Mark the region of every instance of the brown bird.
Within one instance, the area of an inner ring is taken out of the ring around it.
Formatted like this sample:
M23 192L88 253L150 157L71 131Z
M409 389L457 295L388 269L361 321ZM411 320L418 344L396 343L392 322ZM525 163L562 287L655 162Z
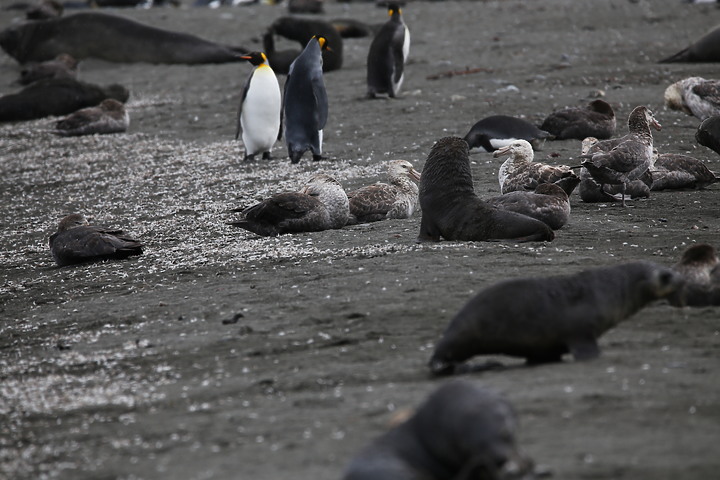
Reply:
M419 202L418 191L418 186L415 182L420 182L421 174L415 170L410 162L403 160L394 160L389 162L387 172L390 183L378 183L360 188L348 193L350 212L349 224L365 223L388 219L409 218L414 212Z
M87 107L79 110L56 122L54 133L61 136L77 136L97 134L104 134L121 133L126 131L129 125L129 116L123 104L115 99L105 99L98 106L92 107Z
M600 99L596 99L584 107L567 107L552 113L545 118L540 128L554 135L556 139L576 139L581 140L590 136L600 139L608 139L615 133L616 125L616 120L614 112L610 104Z
M577 185L577 176L570 167L565 165L555 166L533 161L534 157L532 144L525 140L516 140L508 145L500 148L493 153L493 157L499 157L505 155L511 156L501 166L498 173L498 181L503 194L514 191L533 191L540 183L557 183L569 196Z
M628 125L629 133L608 152L591 152L579 157L585 159L581 164L601 187L608 184L621 186L622 204L625 207L625 196L628 184L647 175L653 163L653 139L650 127L660 130L661 126L654 117L650 109L644 106L638 106L629 114Z
M693 115L701 120L720 114L720 80L706 79L699 77L689 77L672 84L665 90L664 95L665 105L669 108L682 111L689 115Z
M534 192L516 191L486 199L489 204L501 209L523 214L542 221L554 230L559 229L568 222L571 209L568 195L559 185L551 183L538 184ZM575 180L578 184L580 179L575 176Z
M669 189L683 189L687 188L696 189L702 189L714 183L720 181L720 178L705 165L701 160L687 155L677 154L658 154L652 172L652 185L651 190L655 191Z
M320 174L313 177L309 183L300 191L277 194L245 209L237 209L232 211L242 211L243 219L228 224L242 228L262 236L276 236L286 233L308 232L342 228L346 224L349 216L349 204L347 196L339 182L328 175Z
M65 217L60 221L57 232L49 237L49 246L53 257L59 266L109 259L123 259L130 256L142 254L144 245L139 241L128 236L121 230L89 225L87 219L81 214L73 214Z
M28 85L37 81L49 78L76 78L78 61L69 54L62 53L58 55L53 59L38 63L30 64L21 69L19 83L23 85Z

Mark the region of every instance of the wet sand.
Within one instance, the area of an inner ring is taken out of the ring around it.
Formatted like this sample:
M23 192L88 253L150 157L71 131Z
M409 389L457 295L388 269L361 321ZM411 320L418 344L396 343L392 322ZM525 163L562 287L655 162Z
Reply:
M224 224L235 217L228 211L281 191L295 189L316 172L333 173L348 190L383 179L386 159L407 158L420 170L434 140L447 135L463 136L475 121L492 114L517 115L538 123L555 108L586 103L600 91L615 108L621 133L629 112L638 104L650 105L664 129L654 136L660 152L692 154L720 172L719 157L693 141L698 120L661 106L664 87L690 74L717 79L717 65L656 64L717 23L717 7L685 5L676 0L583 2L568 0L410 3L403 10L413 38L401 99L364 101L367 39L346 39L343 69L325 75L331 112L325 135L326 161L289 165L284 144L275 145L274 160L242 164L242 146L234 140L236 107L250 64L191 66L122 65L92 60L81 63L79 78L99 84L120 83L131 89L129 133L102 137L58 138L49 133L53 119L0 125L0 196L3 206L0 263L0 478L170 478L337 479L353 454L384 431L396 410L416 406L444 380L430 378L426 363L447 322L475 292L504 278L571 273L590 267L643 259L671 266L690 243L717 242L720 211L717 185L702 191L657 192L624 208L614 204L585 204L573 193L571 219L550 244L450 242L416 245L420 216L309 234L262 238ZM513 368L464 376L502 392L514 403L521 421L520 446L558 479L709 479L717 475L720 410L718 308L678 309L659 301L600 338L603 355L596 361L525 367L518 360L497 358ZM121 227L148 244L141 258L56 269L46 243L61 216L80 211L98 223ZM249 46L272 20L286 12L280 7L256 6L239 8L124 10L116 12L154 25L190 32L216 41ZM496 196L498 159L480 152L470 157L478 195ZM352 17L373 23L386 21L385 11L368 4L328 4L325 18ZM570 165L580 152L580 141L548 142L537 158ZM17 63L0 53L0 94L16 91ZM428 76L481 67L477 73L432 79ZM0 19L2 28L20 17L5 12Z

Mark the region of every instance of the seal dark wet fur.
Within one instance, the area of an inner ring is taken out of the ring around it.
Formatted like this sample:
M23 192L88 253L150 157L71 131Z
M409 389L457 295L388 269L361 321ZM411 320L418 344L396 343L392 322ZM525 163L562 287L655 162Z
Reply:
M697 129L695 136L698 143L720 154L720 115L716 116L710 117L701 122Z
M717 26L702 37L687 47L672 55L659 61L659 63L684 63L707 62L720 62L720 26Z
M435 390L408 420L376 439L360 452L349 464L343 476L343 480L437 480L460 479L534 479L533 462L522 454L516 443L518 423L514 410L508 401L493 391L462 380L454 380L445 383Z
M552 229L542 222L524 215L499 209L490 205L479 198L474 191L468 153L468 144L460 137L446 137L437 141L431 150L422 172L419 190L422 217L418 241L439 241L441 237L450 240L478 241L511 239L517 241L550 241L555 237Z
M121 102L126 102L130 94L123 86L115 85L103 87L83 82L70 78L58 78L38 81L29 85L19 92L0 97L0 122L38 119L42 117L67 115L80 109L97 105L107 98L112 98Z
M101 13L87 12L59 18L11 26L0 32L0 47L20 63L49 60L64 52L77 59L96 58L114 62L143 62L159 64L197 64L241 61L240 55L250 50L244 48L221 45L189 34L165 30L140 23L123 17Z
M506 355L525 358L528 363L536 363L560 361L563 354L571 353L577 361L594 358L601 353L596 341L601 335L638 311L652 301L666 297L682 286L682 278L671 269L647 262L634 262L614 266L589 269L572 275L516 279L500 282L481 291L465 305L451 321L437 345L430 361L430 368L434 374L451 374L457 365L477 355Z
M82 214L73 214L63 218L59 224L57 232L50 236L49 245L54 261L60 266L110 259L122 259L143 253L143 244L137 240L127 235L121 230L89 225L87 220Z

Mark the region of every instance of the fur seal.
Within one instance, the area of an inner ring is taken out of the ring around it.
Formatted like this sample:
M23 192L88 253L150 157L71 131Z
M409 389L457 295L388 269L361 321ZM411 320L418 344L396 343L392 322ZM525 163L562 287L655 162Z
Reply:
M659 61L659 63L670 63L713 62L720 62L720 26L716 26L701 38L682 50L671 56Z
M517 241L551 241L554 237L553 231L545 223L518 213L498 209L480 199L474 192L469 160L467 142L458 137L444 137L436 142L431 149L422 172L419 193L422 217L418 241L439 241L441 237L450 240L478 241L510 239Z
M493 391L463 380L453 380L444 383L431 394L410 418L373 441L351 460L345 470L342 480L418 480L534 478L534 469L532 460L522 454L516 443L518 421L512 405L505 399Z
M720 114L720 80L707 80L701 77L689 77L674 83L667 87L664 93L664 102L667 107L676 110L682 111L689 115L693 115L701 120Z
M593 268L570 275L551 277L523 278L500 282L481 291L465 305L450 322L441 339L436 346L429 364L434 375L454 373L457 365L476 355L492 355L499 354L525 358L528 363L538 363L560 361L563 354L571 352L576 361L596 358L601 353L596 341L601 335L638 311L652 301L666 297L683 285L680 276L671 269L648 262L633 262L607 267Z
M700 144L720 154L720 115L716 116L710 117L700 123L695 134L696 141Z
M668 297L669 304L679 307L687 306L696 307L720 305L720 263L715 248L708 244L698 244L687 248L683 253L680 260L672 267L684 280L683 287Z
M37 22L30 22L15 26L11 26L0 32L0 47L21 64L32 61L39 62L49 60L64 52L77 59L96 58L114 62L144 62L158 64L194 64L219 63L241 61L240 55L250 50L244 48L221 45L189 34L160 29L122 17L103 13L88 12Z
M614 135L616 127L616 117L610 104L600 99L595 99L585 107L567 107L556 111L547 116L539 128L548 132L558 140L569 139L581 140L589 136L601 139L606 139Z
M121 102L127 101L129 94L126 88L119 85L113 85L102 87L69 78L43 80L33 83L17 93L0 97L0 122L12 121L29 120L51 116L67 115L79 109L96 105L108 98L112 98Z
M418 195L419 188L415 182L421 180L421 174L415 170L410 162L403 160L393 160L388 163L387 171L389 183L378 183L360 188L348 193L350 205L350 217L348 224L366 223L388 219L410 218L419 203Z
M654 159L651 127L660 130L661 126L654 117L652 111L644 106L638 106L633 109L628 118L628 128L629 132L617 145L607 152L591 152L578 158L584 158L581 164L600 186L601 190L605 184L620 185L622 197L621 203L625 207L625 195L628 184L647 176Z
M410 41L410 32L402 17L402 9L395 3L388 3L388 14L390 18L376 34L370 46L367 59L367 98L375 98L377 94L388 94L392 99L396 96L402 86L404 79L404 66L409 55Z
M271 67L276 74L288 75L291 63L299 56L302 50L296 49L276 50L274 35L272 29L267 29L262 38L264 51Z
M551 183L542 183L537 186L533 192L523 191L514 191L486 199L489 204L501 209L522 214L542 221L554 230L558 230L568 222L571 210L569 198L566 192L559 185ZM580 182L579 178L575 177L576 184Z
M298 42L301 48L305 48L310 40L313 36L324 37L330 48L322 51L322 68L324 72L337 70L342 67L343 59L343 41L341 36L331 23L320 20L302 18L291 16L286 16L276 19L271 25L270 30L273 33L294 41ZM271 65L274 67L271 60Z
M102 101L98 106L83 108L56 122L54 134L55 133L61 136L77 136L99 134L104 134L121 133L126 131L129 125L129 116L123 104L115 99L109 98Z
M349 216L349 204L347 196L339 182L328 175L320 174L313 177L307 185L299 192L280 193L247 208L232 210L242 212L243 219L228 224L242 228L262 236L276 236L286 233L309 232L341 228L346 224Z
M473 125L464 138L470 149L478 148L482 151L491 152L520 139L528 141L535 150L540 150L546 139L552 139L552 134L542 130L529 122L519 118L503 115L494 115L482 119Z
M569 196L579 183L579 179L570 166L562 165L556 166L534 161L534 154L531 144L525 140L516 140L496 150L492 155L496 158L507 154L511 157L500 166L498 173L498 180L501 191L504 194L514 191L533 191L539 184L552 183L559 185Z
M82 214L73 214L65 217L60 221L57 232L51 235L49 239L49 246L53 257L58 266L63 266L80 263L110 259L122 259L143 253L143 244L127 235L121 230L89 225L87 220Z

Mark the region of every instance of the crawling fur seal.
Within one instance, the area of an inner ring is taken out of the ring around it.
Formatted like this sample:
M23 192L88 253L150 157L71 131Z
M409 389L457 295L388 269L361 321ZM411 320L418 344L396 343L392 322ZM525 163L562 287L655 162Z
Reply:
M197 64L242 61L240 57L248 49L222 45L188 34L160 29L118 16L101 13L87 12L59 18L11 26L0 32L0 47L20 63L49 60L62 53L66 53L79 60L92 57L114 62L140 62L170 64Z
M479 198L474 191L468 153L468 144L460 137L445 137L436 142L431 150L422 173L419 190L422 218L418 241L439 241L441 237L450 240L476 241L510 239L517 241L551 241L554 237L553 231L543 222L521 214L496 208Z
M515 439L517 428L516 416L509 402L494 392L466 381L455 380L446 383L433 392L411 418L378 438L358 454L349 464L343 476L343 480L433 480L464 479L510 479L533 478L533 463L519 452Z
M682 286L682 278L671 269L647 262L634 262L614 266L589 269L572 275L549 277L514 279L498 283L483 290L467 303L451 321L430 360L430 368L434 374L452 374L457 365L474 356L500 354L525 358L528 363L536 363L560 361L563 354L570 352L576 360L593 359L601 353L596 340L604 333L654 300L669 296Z

